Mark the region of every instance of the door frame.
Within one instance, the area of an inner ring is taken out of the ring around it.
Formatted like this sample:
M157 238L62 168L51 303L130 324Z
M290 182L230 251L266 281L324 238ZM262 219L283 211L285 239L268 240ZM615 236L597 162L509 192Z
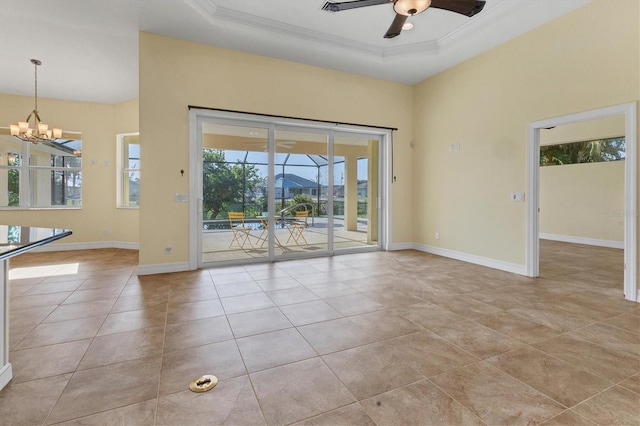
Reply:
M269 129L269 147L273 146L273 131L278 127L316 130L327 133L332 140L335 133L368 135L376 138L380 141L379 160L379 190L378 199L372 201L379 211L379 235L378 250L388 250L392 239L392 195L391 191L392 177L392 128L373 127L341 123L246 113L224 110L189 107L189 186L190 190L189 203L189 240L188 244L189 260L189 269L196 269L202 266L201 258L202 236L201 224L202 220L202 150L203 140L201 131L203 123L213 120L239 126L257 126ZM256 258L255 263L277 260L270 258ZM251 259L240 263L251 263ZM268 153L276 153L271 148ZM351 251L339 251L343 254ZM270 240L269 245L274 243ZM228 262L231 264L239 262Z
M539 190L540 138L540 129L582 122L590 120L622 115L625 120L625 145L624 230L624 293L626 300L640 301L640 293L638 289L637 274L637 224L638 218L637 189L637 107L636 102L627 103L533 122L528 125L528 182L529 202L527 208L527 243L526 266L527 276L534 277L539 277L539 210L540 194Z

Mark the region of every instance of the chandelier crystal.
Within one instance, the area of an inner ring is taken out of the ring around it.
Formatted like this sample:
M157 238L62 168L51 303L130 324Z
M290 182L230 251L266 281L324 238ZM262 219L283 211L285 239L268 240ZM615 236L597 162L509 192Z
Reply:
M37 144L41 142L62 137L62 129L58 128L49 129L49 126L41 121L39 114L37 100L37 67L43 63L37 59L31 59L31 63L34 64L35 72L35 105L34 110L30 113L25 121L10 126L11 135L25 141ZM33 116L33 128L30 127L30 121Z

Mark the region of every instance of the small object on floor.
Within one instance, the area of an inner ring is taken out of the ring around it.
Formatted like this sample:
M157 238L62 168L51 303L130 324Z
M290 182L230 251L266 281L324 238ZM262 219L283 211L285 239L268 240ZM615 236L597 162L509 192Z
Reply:
M191 382L189 389L194 392L199 393L208 391L212 389L216 386L218 382L218 378L213 375L204 375Z

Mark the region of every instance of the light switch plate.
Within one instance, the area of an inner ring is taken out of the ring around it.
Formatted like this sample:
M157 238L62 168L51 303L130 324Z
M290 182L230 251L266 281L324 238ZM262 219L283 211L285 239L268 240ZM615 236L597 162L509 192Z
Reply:
M510 198L512 202L524 202L525 198L525 193L523 192L513 192L515 193L511 193L511 197Z

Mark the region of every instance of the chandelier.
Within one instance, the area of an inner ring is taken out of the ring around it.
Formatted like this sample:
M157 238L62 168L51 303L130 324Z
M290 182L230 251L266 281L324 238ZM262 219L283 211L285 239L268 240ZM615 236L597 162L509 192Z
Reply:
M31 59L31 63L34 64L35 70L35 106L33 111L28 116L24 122L20 122L16 125L10 125L10 129L11 135L25 141L37 144L41 142L62 137L62 129L57 128L49 129L47 124L41 122L38 109L37 100L37 67L43 63L37 59ZM30 127L30 121L33 116L33 128Z

